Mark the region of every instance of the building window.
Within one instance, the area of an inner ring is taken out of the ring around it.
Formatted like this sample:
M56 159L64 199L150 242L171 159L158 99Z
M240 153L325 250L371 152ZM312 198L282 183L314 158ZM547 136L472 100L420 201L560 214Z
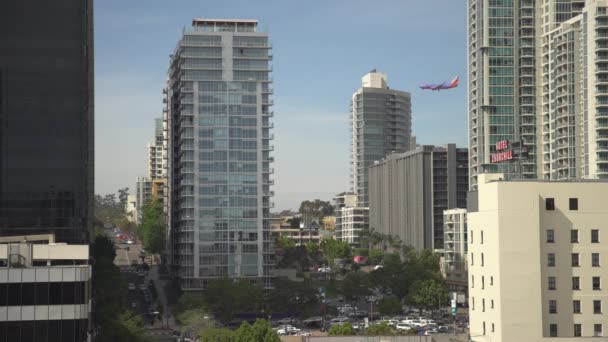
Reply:
M555 210L555 207L554 198L546 198L545 203L546 201L546 210Z
M594 229L592 230L591 231L591 242L594 243L599 243L599 231L598 229Z
M486 324L484 320L483 325L483 334L481 335L486 335Z
M556 313L557 313L557 304L556 300L549 300L549 313L553 314Z
M482 312L485 312L485 298L482 298Z
M593 277L592 280L593 290L601 290L601 284L600 277Z
M581 324L574 324L574 337L581 337L582 335L582 329Z
M602 325L603 324L594 324L594 337L599 337L603 336Z
M548 253L548 266L551 267L555 267L556 262L555 259L555 254L553 253Z
M600 265L600 257L599 253L592 253L592 267L599 267Z
M471 305L472 303L471 308L473 310L475 310L475 298L473 297L471 297Z
M471 240L467 243L472 244L473 244L473 236L474 238L473 230L471 230L469 235L470 239Z
M557 337L557 332L558 334L557 328L557 324L550 324L549 327L549 336L552 337Z
M480 244L483 244L484 242L484 234L482 229L480 237Z
M572 289L575 290L580 290L580 278L578 277L572 277Z
M492 298L491 303L491 308L494 309L494 302Z
M490 286L493 286L493 276L491 276L490 279Z
M480 288L484 289L485 287L485 276L482 276L481 281L481 285L482 287Z
M493 322L491 325L491 332L494 332L495 331L494 324Z
M578 267L579 265L579 254L577 253L572 253L571 257L572 261L572 266L574 267Z
M569 209L573 211L574 211L578 210L578 198L570 198L569 201Z
M474 279L474 275L471 275L471 288L474 288L474 283L475 285Z
M601 300L594 300L593 302L593 306L594 314L601 314L602 312L602 304Z
M582 313L581 312L581 307L580 300L573 300L573 313L578 314Z
M546 232L547 243L553 243L555 242L554 237L554 230L552 229L548 229Z
M578 243L579 241L578 230L574 229L572 229L571 232L571 243Z
M548 276L548 290L556 290L556 278L554 276L550 276L549 278Z
M481 253L481 266L484 266L484 253Z

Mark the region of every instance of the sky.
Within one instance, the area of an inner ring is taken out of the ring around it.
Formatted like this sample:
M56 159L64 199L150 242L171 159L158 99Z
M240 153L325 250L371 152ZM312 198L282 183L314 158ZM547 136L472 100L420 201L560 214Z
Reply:
M101 194L116 192L118 188L128 187L135 193L135 179L147 173L147 143L153 140L155 118L162 114L162 94L170 55L181 37L183 28L190 25L193 18L219 18L258 19L262 29L268 32L273 46L274 128L275 210L298 209L300 201L318 198L329 201L337 193L350 190L350 128L349 105L351 96L361 85L361 77L373 69L387 73L390 88L412 92L412 130L419 144L441 144L453 143L466 148L467 134L466 75L466 2L450 0L216 0L135 0L96 0L95 5L95 192ZM454 90L438 92L423 91L418 88L419 83L437 83L452 79L460 75L460 86Z

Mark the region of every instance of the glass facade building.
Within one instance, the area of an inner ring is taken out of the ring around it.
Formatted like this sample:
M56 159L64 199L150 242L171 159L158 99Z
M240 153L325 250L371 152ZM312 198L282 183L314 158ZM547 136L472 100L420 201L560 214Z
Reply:
M165 94L167 106L166 115L168 134L169 219L170 225L169 236L171 243L170 263L184 290L204 288L209 279L226 277L248 279L270 288L270 271L273 265L273 244L271 238L270 219L272 175L272 109L271 48L267 33L258 31L257 20L195 19L190 27L185 30L172 57Z
M383 159L387 154L394 152L405 152L410 149L411 133L411 93L390 89L387 84L386 75L373 70L362 78L362 87L353 94L351 104L352 142L352 181L353 190L357 197L357 207L369 207L368 184L368 169L375 161Z
M0 1L0 236L54 233L59 242L88 244L92 235L94 195L93 56L93 0L66 0L50 1L31 0L27 1Z

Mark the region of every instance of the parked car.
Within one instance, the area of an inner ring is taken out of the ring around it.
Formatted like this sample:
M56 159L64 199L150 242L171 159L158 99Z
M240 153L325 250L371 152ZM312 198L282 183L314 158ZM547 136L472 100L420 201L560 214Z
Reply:
M303 331L301 331L297 333L296 332L295 336L311 336L313 335L309 332Z
M375 265L373 268L374 272L376 270L382 269L384 267L381 265Z
M437 331L440 333L447 333L449 330L447 326L442 326L444 325L437 327Z
M395 327L396 330L399 330L404 331L413 329L413 327L408 324L402 323L398 323Z
M323 266L325 267L321 267L316 270L319 272L327 273L332 272L332 269L328 266Z

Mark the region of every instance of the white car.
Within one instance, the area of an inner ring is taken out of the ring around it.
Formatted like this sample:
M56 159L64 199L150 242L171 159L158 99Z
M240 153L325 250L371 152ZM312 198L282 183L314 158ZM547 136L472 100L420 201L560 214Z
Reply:
M295 336L311 336L313 335L309 332L303 331L301 331L297 333L296 332Z
M277 334L280 335L292 335L297 333L301 330L297 328L290 325L285 325L287 326L281 327L277 330Z
M383 266L381 265L375 265L373 268L374 271L378 270L383 268Z
M395 329L400 330L404 330L402 331L413 329L411 328L413 327L408 324L402 323L398 323L395 327Z
M332 272L332 269L330 267L326 266L327 267L321 267L317 269L318 272L327 273Z
M131 240L127 240L126 243L128 244L132 244L135 243Z

